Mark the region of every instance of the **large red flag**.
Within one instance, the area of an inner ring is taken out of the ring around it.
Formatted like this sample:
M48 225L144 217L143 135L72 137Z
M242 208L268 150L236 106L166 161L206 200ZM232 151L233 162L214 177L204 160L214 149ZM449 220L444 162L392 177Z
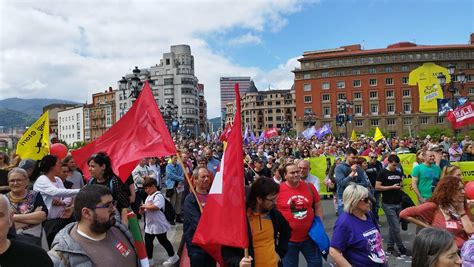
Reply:
M447 118L451 123L455 129L461 128L462 126L472 124L474 123L474 104L472 103L469 103L457 108L453 111L448 112L447 117Z
M81 148L72 152L73 157L84 173L85 178L90 176L86 160L95 153L103 151L109 155L114 173L118 175L122 181L126 180L140 160L146 157L159 157L176 154L176 149L156 103L147 80L142 91L136 101L128 112L106 132L96 140Z
M220 171L216 173L209 195L193 239L193 243L201 247L220 263L221 266L225 266L221 254L221 249L222 245L234 247L247 248L248 244L244 188L244 177L243 154L241 124L241 112L239 86L235 83L236 105L236 111L232 128L227 141L227 145L221 162Z
M264 137L267 139L269 139L275 136L278 136L278 132L277 128L273 127L274 128L267 129L264 133Z

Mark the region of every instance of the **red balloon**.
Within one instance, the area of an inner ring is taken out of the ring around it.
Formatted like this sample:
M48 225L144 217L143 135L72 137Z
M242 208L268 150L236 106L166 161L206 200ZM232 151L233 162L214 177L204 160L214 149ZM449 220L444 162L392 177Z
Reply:
M474 199L474 181L472 181L465 184L465 195L466 195L468 199Z
M68 150L68 149L64 144L60 143L55 143L50 146L50 154L58 157L58 159L62 160L63 158L67 156Z

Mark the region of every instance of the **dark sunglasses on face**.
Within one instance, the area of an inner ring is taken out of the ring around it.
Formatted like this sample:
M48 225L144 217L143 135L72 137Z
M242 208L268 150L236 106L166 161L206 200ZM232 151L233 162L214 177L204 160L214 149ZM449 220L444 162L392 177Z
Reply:
M360 200L366 203L369 203L370 199L369 197L366 197L362 199Z

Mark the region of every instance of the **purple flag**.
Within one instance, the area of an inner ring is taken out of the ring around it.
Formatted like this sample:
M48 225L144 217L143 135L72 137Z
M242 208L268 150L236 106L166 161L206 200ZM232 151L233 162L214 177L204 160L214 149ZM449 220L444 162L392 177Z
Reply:
M324 135L332 133L332 131L329 125L330 124L326 124L321 127L322 128L317 129L315 133L318 139L321 139Z

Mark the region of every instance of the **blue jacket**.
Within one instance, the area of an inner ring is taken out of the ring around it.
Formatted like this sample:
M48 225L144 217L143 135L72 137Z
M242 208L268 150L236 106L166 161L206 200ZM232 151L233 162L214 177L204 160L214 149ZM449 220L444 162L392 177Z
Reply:
M337 194L338 198L342 200L343 193L345 188L351 183L355 183L365 187L371 191L370 185L370 181L368 180L367 175L363 169L359 165L356 170L358 176L351 177L348 175L352 172L350 166L345 162L336 166L335 171L335 177L337 185Z
M173 165L172 163L168 163L166 167L166 188L168 189L172 189L175 187L175 183L178 182L183 182L184 180L184 174L182 168L179 164Z

